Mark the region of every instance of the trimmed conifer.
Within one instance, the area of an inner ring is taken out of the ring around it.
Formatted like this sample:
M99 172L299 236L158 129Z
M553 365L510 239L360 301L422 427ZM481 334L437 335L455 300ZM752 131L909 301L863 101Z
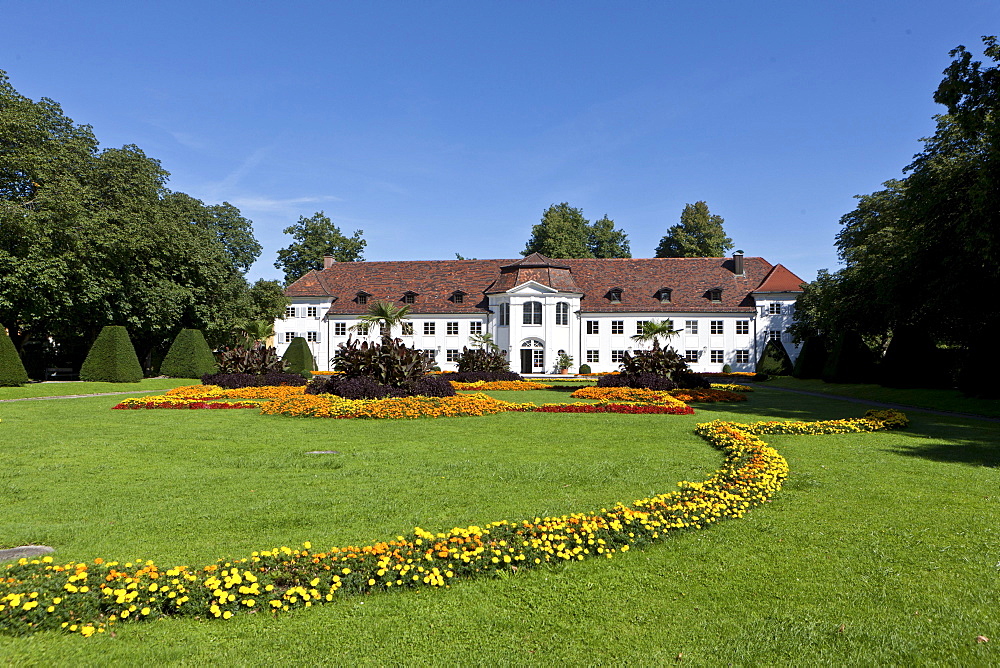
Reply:
M864 383L871 382L875 373L875 358L871 350L859 333L851 331L838 336L828 357L822 376L825 382L838 383Z
M315 360L304 337L295 337L290 343L282 358L286 365L287 372L292 373L296 373L310 379L312 378L311 372L317 368Z
M775 376L790 375L792 372L792 363L788 354L782 342L778 340L772 339L767 342L757 363L755 372Z
M206 374L214 374L218 368L216 360L201 331L196 329L182 329L177 335L160 366L160 373L169 377L182 378L200 378Z
M122 383L130 383L142 381L143 371L125 326L105 326L92 346L80 370L80 379L86 381Z
M0 337L0 386L4 387L19 386L23 385L28 382L29 378L13 343L7 334L4 331Z
M804 379L815 379L822 378L828 355L825 337L819 335L807 337L794 364L792 375L797 378Z
M944 386L947 374L936 346L926 328L911 326L900 326L895 329L888 347L879 365L879 383L886 387L909 388L931 388Z

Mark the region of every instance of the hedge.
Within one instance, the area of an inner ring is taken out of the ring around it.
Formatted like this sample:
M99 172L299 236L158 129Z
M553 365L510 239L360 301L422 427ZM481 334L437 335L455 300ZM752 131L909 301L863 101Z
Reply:
M177 335L160 366L160 373L166 376L178 378L200 378L204 375L216 373L218 366L217 362L201 331L196 329L182 329Z
M142 381L143 372L125 326L105 326L92 346L80 370L80 379L84 381L108 382L121 383Z

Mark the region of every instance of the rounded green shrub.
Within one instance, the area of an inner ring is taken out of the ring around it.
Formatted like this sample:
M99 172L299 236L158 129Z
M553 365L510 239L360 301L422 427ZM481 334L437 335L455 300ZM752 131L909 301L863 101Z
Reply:
M178 378L200 378L206 374L214 374L219 366L201 331L196 329L182 329L177 335L160 366L160 373L166 376Z
M295 337L290 343L282 358L285 364L287 372L299 374L306 378L311 379L313 374L310 372L316 369L316 362L304 337Z
M588 374L592 372L591 368L589 364L582 364L579 368L578 373L581 374Z
M758 361L756 367L756 372L768 374L770 376L780 376L791 375L793 369L790 358L782 342L778 340L768 340Z
M797 378L804 379L817 379L822 377L828 356L825 337L817 335L808 337L804 342L795 362L792 375Z
M143 372L125 326L105 326L92 346L80 370L80 379L84 381L121 383L126 382L140 382L143 377Z
M0 386L21 386L28 382L29 378L13 343L5 331L0 338Z

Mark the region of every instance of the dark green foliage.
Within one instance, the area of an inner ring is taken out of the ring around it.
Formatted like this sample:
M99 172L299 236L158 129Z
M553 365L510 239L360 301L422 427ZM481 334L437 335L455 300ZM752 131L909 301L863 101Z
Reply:
M21 386L28 382L29 378L22 363L13 343L5 332L0 331L0 387Z
M908 426L909 422L908 417L902 412L891 409L871 409L865 412L863 417L883 422L886 428L891 430L904 428Z
M283 271L286 284L290 284L310 271L323 269L324 263L324 255L330 255L338 262L362 261L364 249L367 243L362 237L363 230L356 230L351 237L344 236L340 230L321 210L310 217L300 216L298 222L282 231L295 239L289 246L278 251L278 259L273 265Z
M765 373L771 376L791 375L793 370L792 364L789 356L783 344L777 340L769 340L766 344L758 361L755 370L759 373Z
M591 367L587 364L583 364L581 365L580 365L578 373L581 374L588 374L592 373L592 371Z
M215 373L218 364L201 331L194 329L182 329L175 338L166 356L160 365L160 375L179 378L200 378L204 375Z
M675 383L677 387L689 389L705 388L711 385L704 378L692 371L684 358L671 348L661 348L658 341L654 339L652 350L638 350L631 353L626 351L620 367L621 373L631 376L640 377L649 374L663 377Z
M995 398L1000 396L1000 385L996 380L993 368L984 368L983 360L989 360L995 351L995 344L988 339L979 339L972 342L967 351L957 378L958 389L967 396L985 398Z
M488 372L510 372L510 366L506 356L498 349L489 349L485 348L470 349L465 346L457 362L459 372L483 371Z
M858 332L848 331L837 338L827 360L823 373L823 381L837 383L864 383L871 382L875 375L875 358L871 350Z
M794 364L792 375L797 378L805 379L822 378L828 355L826 338L820 335L814 335L806 338Z
M710 214L706 202L699 201L693 205L686 203L680 218L680 223L669 228L666 235L662 238L655 252L656 258L684 257L723 257L733 246L732 240L726 236L723 227L724 220L721 216Z
M316 369L315 359L310 350L307 342L304 337L295 337L290 343L282 358L289 373L297 373L308 379L312 378L312 371Z
M724 364L722 369L722 373L732 373L732 368L730 364L726 363L727 364Z
M238 389L250 387L289 386L299 386L304 385L308 382L302 375L298 374L275 371L269 371L261 374L239 373L225 373L207 374L201 377L202 385L215 385L227 389Z
M526 256L536 252L552 258L631 258L630 246L625 232L614 227L614 221L605 216L592 224L583 216L582 209L571 207L565 202L557 205L553 204L544 212L540 223L533 226L531 239L527 243L522 254Z
M365 376L346 377L340 374L329 377L317 378L310 382L305 391L308 394L332 394L348 399L380 399L393 397L418 396L444 397L456 395L456 391L448 381L439 376L422 376L405 381L401 387L383 384L372 378Z
M276 349L259 342L249 347L237 346L231 349L225 349L220 353L218 369L219 373L234 374L238 373L247 374L262 374L270 372L285 372L285 363L277 354Z
M445 376L446 380L467 383L483 381L491 382L494 381L522 381L523 377L519 374L508 369L500 371L473 371L450 373Z
M947 373L943 366L943 359L928 331L923 328L911 326L900 326L895 329L878 369L879 384L887 387L908 388L922 387L927 388L942 387L946 385Z
M598 387L620 387L639 388L662 391L667 391L675 389L678 387L677 383L664 376L651 373L628 374L624 373L601 376L596 385Z
M432 363L423 351L406 346L401 339L383 339L380 343L361 341L349 338L347 342L340 344L334 358L334 368L348 377L366 376L384 385L400 387L407 381L424 375L430 368Z
M89 352L80 370L80 380L87 381L126 383L137 383L143 379L143 372L125 326L104 326Z

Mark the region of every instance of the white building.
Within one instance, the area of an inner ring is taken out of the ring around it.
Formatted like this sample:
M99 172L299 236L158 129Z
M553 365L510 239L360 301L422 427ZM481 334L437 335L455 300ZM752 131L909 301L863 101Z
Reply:
M649 320L671 320L680 333L668 341L699 372L720 371L725 363L735 371L752 371L768 338L781 340L793 361L798 353L787 332L802 280L781 265L772 265L760 257L638 259L575 259L553 260L536 253L517 260L464 260L337 263L327 257L324 269L308 273L284 291L292 303L275 327L279 354L296 335L307 339L320 369L329 370L338 345L360 334L354 329L370 304L379 300L411 307L409 321L392 333L411 346L429 351L443 370L456 370L455 361L474 335L489 333L511 361L511 369L522 373L553 373L561 351L573 356L572 372L587 363L594 372L617 370L625 352L651 346L631 340ZM380 332L369 332L360 337L377 340Z

